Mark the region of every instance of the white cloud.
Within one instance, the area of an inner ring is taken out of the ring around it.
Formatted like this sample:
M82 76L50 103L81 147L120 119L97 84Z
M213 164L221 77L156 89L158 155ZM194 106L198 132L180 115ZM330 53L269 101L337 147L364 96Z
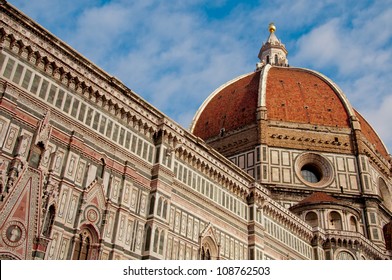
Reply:
M354 107L365 115L383 137L387 146L392 146L392 140L390 136L391 126L389 121L391 117L386 105L391 105L390 101L392 94L390 85L392 78L392 23L390 19L392 15L392 9L390 5L381 5L375 3L366 7L354 7L353 10L344 15L338 15L312 27L309 31L305 33L298 39L295 54L291 59L291 64L300 65L317 70L331 77L344 91Z
M111 34L106 38L94 39L94 30L111 29L114 24L108 27L96 28L88 27L103 25L94 23L105 19L99 15L103 14L107 15L118 12L110 4L93 11L89 11L85 18L89 20L89 25L80 23L75 36L78 45L85 45L86 51L90 45L96 46L92 53L102 63L98 63L121 80L164 112L170 115L187 128L189 124L189 117L184 118L179 116L194 114L201 103L215 88L229 79L248 70L244 63L245 57L241 41L229 36L224 30L233 23L221 24L214 29L210 29L204 18L198 18L198 13L194 13L186 9L182 10L176 7L158 5L153 7L134 6L130 7L123 6L116 22L122 22L125 15L132 17L131 25L117 35L115 31L111 32L107 30L101 34ZM120 50L112 49L117 43L110 44L119 36L124 33L134 35L136 37L128 36L131 46ZM103 53L110 53L110 61L108 61ZM139 28L147 32L134 32ZM147 21L144 16L148 13L149 17ZM89 30L91 34L85 35Z
M37 21L45 28L49 28L58 35L62 35L65 30L72 30L74 26L74 18L79 16L82 11L90 8L97 4L96 0L61 1L57 0L36 0L32 1L20 0L10 0L9 3L17 7L29 17Z
M342 19L335 18L322 25L314 28L308 33L303 35L298 41L298 51L293 61L310 64L319 69L330 67L337 67L339 75L352 76L366 71L371 68L374 71L383 71L390 67L389 64L392 58L390 52L384 49L383 45L374 43L373 41L380 40L379 36L374 36L360 29L352 29L345 27Z
M364 109L363 114L369 122L375 129L383 141L387 146L391 147L392 139L392 109L391 111L392 105L392 93L391 95L384 97L381 104L378 108L368 110ZM392 151L389 147L390 154Z
M386 105L391 105L392 51L392 0L362 1L352 0L344 1L326 0L322 1L300 0L289 3L283 0L253 1L210 1L206 0L176 1L81 0L77 1L35 0L32 6L30 1L11 0L14 4L101 67L116 76L132 89L168 115L188 128L192 116L203 101L212 91L223 83L239 75L254 70L259 48L268 35L267 26L273 20L277 26L277 34L289 51L289 61L291 65L314 69L332 78L344 91L353 105L371 121L383 137L388 146L392 147L392 140L388 133L392 130L387 120L392 119Z

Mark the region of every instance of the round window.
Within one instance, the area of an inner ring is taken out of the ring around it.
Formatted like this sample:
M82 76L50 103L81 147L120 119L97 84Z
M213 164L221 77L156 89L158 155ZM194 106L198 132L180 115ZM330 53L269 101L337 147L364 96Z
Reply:
M318 154L312 153L305 153L298 156L296 160L295 166L295 170L298 177L305 185L315 187L325 187L331 184L334 178L333 173L333 169L332 165L328 159Z
M309 182L312 183L316 183L320 181L322 177L322 174L319 169L315 165L311 164L305 164L301 169L301 174L303 178L304 179Z

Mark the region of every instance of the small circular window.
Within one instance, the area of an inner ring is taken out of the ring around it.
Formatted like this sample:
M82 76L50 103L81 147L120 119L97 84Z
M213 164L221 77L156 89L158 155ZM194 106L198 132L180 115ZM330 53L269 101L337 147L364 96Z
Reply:
M327 186L332 183L334 177L333 174L333 168L329 160L322 156L318 154L312 153L305 153L298 156L296 160L295 166L295 170L298 177L305 185L315 187L323 187Z
M320 170L315 165L311 164L305 164L301 169L301 174L303 178L304 179L309 182L312 183L316 183L320 181L322 177L322 174Z

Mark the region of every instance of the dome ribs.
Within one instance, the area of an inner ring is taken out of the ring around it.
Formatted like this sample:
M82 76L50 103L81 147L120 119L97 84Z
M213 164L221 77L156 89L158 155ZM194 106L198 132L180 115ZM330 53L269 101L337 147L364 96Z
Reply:
M283 125L305 125L304 127L327 130L333 127L339 130L344 129L353 129L350 121L357 116L362 132L364 145L381 157L387 162L390 158L387 150L374 130L359 113L355 113L344 94L332 81L318 72L302 68L266 66L267 71L259 71L244 75L226 84L213 93L201 110L193 128L193 133L204 140L220 141L219 139L248 127L257 125L258 101L259 91L263 89L261 105L266 110L267 122L279 122ZM347 137L340 141L335 141L321 137L312 134L310 142L299 138L294 141L314 143L313 147L323 145L339 146L339 149L350 149L350 143ZM270 131L271 139L287 141L292 138L288 136L283 132L274 131ZM260 73L263 73L262 85L260 85ZM222 145L227 148L230 143Z
M342 104L331 86L326 83L316 76L309 73L290 68L282 68L274 67L269 70L267 85L267 94L266 101L268 112L268 119L273 120L303 123L309 123L317 125L343 127L350 127L349 120L349 115Z

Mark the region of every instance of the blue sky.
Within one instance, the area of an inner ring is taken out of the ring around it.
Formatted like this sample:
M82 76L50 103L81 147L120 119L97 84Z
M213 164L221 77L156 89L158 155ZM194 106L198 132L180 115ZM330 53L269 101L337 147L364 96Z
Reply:
M290 65L317 70L333 79L343 90L352 104L374 127L390 151L392 151L392 0L372 1L299 0L295 1L274 0L244 1L221 0L213 1L203 0L173 1L135 0L79 0L75 1L53 0L9 0L9 2L110 74L115 76L138 94L187 129L195 112L207 96L222 84L241 74L254 71L260 46L268 37L268 24L273 21L277 27L276 34L286 46Z

